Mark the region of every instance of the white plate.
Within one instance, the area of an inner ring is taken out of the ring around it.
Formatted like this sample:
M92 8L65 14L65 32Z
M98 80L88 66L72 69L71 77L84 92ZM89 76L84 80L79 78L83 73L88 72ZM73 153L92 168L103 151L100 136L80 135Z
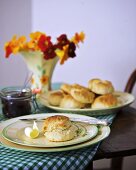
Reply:
M0 134L0 139L1 145L12 149L27 151L38 152L55 152L66 151L71 150L78 149L90 146L95 144L101 141L107 137L110 133L110 129L109 126L101 126L99 127L99 131L97 135L97 136L82 143L77 144L73 145L66 146L60 147L35 147L31 146L19 145L15 143L11 142L8 140L7 140L1 135ZM0 124L0 133L2 134L2 130L6 127L11 124L13 124L17 121L22 118L37 118L47 116L56 115L53 113L51 114L37 114L33 115L23 116L16 118L11 119L3 122ZM72 117L73 118L77 117L84 118L84 119L89 117L87 116L80 115L74 114L63 114L63 115ZM56 114L59 115L59 113Z
M39 102L44 106L50 109L52 109L59 112L66 113L76 113L76 114L78 113L84 115L93 116L106 115L110 114L115 113L120 110L120 109L125 107L129 105L134 102L135 98L133 95L128 93L116 91L115 93L114 91L114 95L116 95L118 100L118 104L117 106L104 109L94 109L90 108L76 109L69 109L52 106L51 106L45 98L39 98Z
M75 127L76 127L78 131L77 136L73 139L69 141L61 142L52 142L47 139L42 131L43 123L43 121L36 121L38 127L40 131L40 133L38 137L34 139L32 139L26 136L24 132L24 129L27 127L31 127L33 126L33 122L31 120L30 122L26 121L17 121L5 127L2 132L3 137L11 142L22 145L37 147L56 147L72 145L84 142L96 136L98 132L98 130L97 126L84 123L79 123L77 122L73 123ZM35 114L34 117L35 119ZM46 118L47 114L45 117Z

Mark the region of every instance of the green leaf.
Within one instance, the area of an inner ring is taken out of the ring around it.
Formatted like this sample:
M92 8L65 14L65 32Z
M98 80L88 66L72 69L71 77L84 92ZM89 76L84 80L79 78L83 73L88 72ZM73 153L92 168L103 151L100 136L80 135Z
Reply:
M45 68L42 72L43 76L46 72L46 71Z
M38 64L37 66L37 69L40 70L41 70L41 68Z

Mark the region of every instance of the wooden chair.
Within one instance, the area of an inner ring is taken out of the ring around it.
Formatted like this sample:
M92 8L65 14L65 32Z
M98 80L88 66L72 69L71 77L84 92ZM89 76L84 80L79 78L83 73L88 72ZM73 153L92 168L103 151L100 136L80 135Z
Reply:
M136 68L131 74L128 80L124 91L127 92L132 93L132 91L136 82Z
M136 118L135 120L136 113L136 109L132 108L133 107L128 107L119 112L113 124L112 125L112 132L110 136L103 141L98 150L94 158L94 160L107 159L111 159L111 162L110 169L98 169L101 170L122 170L123 160L124 157L127 156L135 155L136 153L136 136L135 131L131 131L130 129L136 129ZM134 86L136 82L136 69L131 73L130 77L129 77L124 90L126 92L132 93ZM93 168L93 162L90 162L89 166L85 169L88 170L92 170ZM128 139L131 139L131 141L129 144ZM125 135L121 135L119 134L124 134L125 132ZM117 136L118 136L118 138L114 138Z

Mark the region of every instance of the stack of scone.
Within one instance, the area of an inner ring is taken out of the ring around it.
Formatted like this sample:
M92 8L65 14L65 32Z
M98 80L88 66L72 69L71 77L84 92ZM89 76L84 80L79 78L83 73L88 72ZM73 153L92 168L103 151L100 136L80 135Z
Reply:
M77 127L72 123L68 117L61 115L57 115L53 116L46 118L44 122L43 129L44 134L49 141L58 142L62 142L71 140L75 137L77 136Z
M49 93L48 100L49 104L53 106L57 106L63 108L67 108L74 109L78 108L79 109L85 108L100 109L112 107L117 105L117 100L116 96L113 95L114 89L114 88L111 82L106 80L96 79L90 79L88 83L88 87L85 87L78 84L71 84L73 85L67 84L62 84L59 90L57 91L53 91Z

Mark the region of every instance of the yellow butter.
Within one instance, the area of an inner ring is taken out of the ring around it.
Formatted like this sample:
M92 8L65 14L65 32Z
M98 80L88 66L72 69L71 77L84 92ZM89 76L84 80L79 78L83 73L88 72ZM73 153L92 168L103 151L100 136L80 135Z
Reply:
M34 122L32 129L31 127L26 127L24 131L25 135L28 137L29 137L33 139L39 136L39 130L35 121Z

